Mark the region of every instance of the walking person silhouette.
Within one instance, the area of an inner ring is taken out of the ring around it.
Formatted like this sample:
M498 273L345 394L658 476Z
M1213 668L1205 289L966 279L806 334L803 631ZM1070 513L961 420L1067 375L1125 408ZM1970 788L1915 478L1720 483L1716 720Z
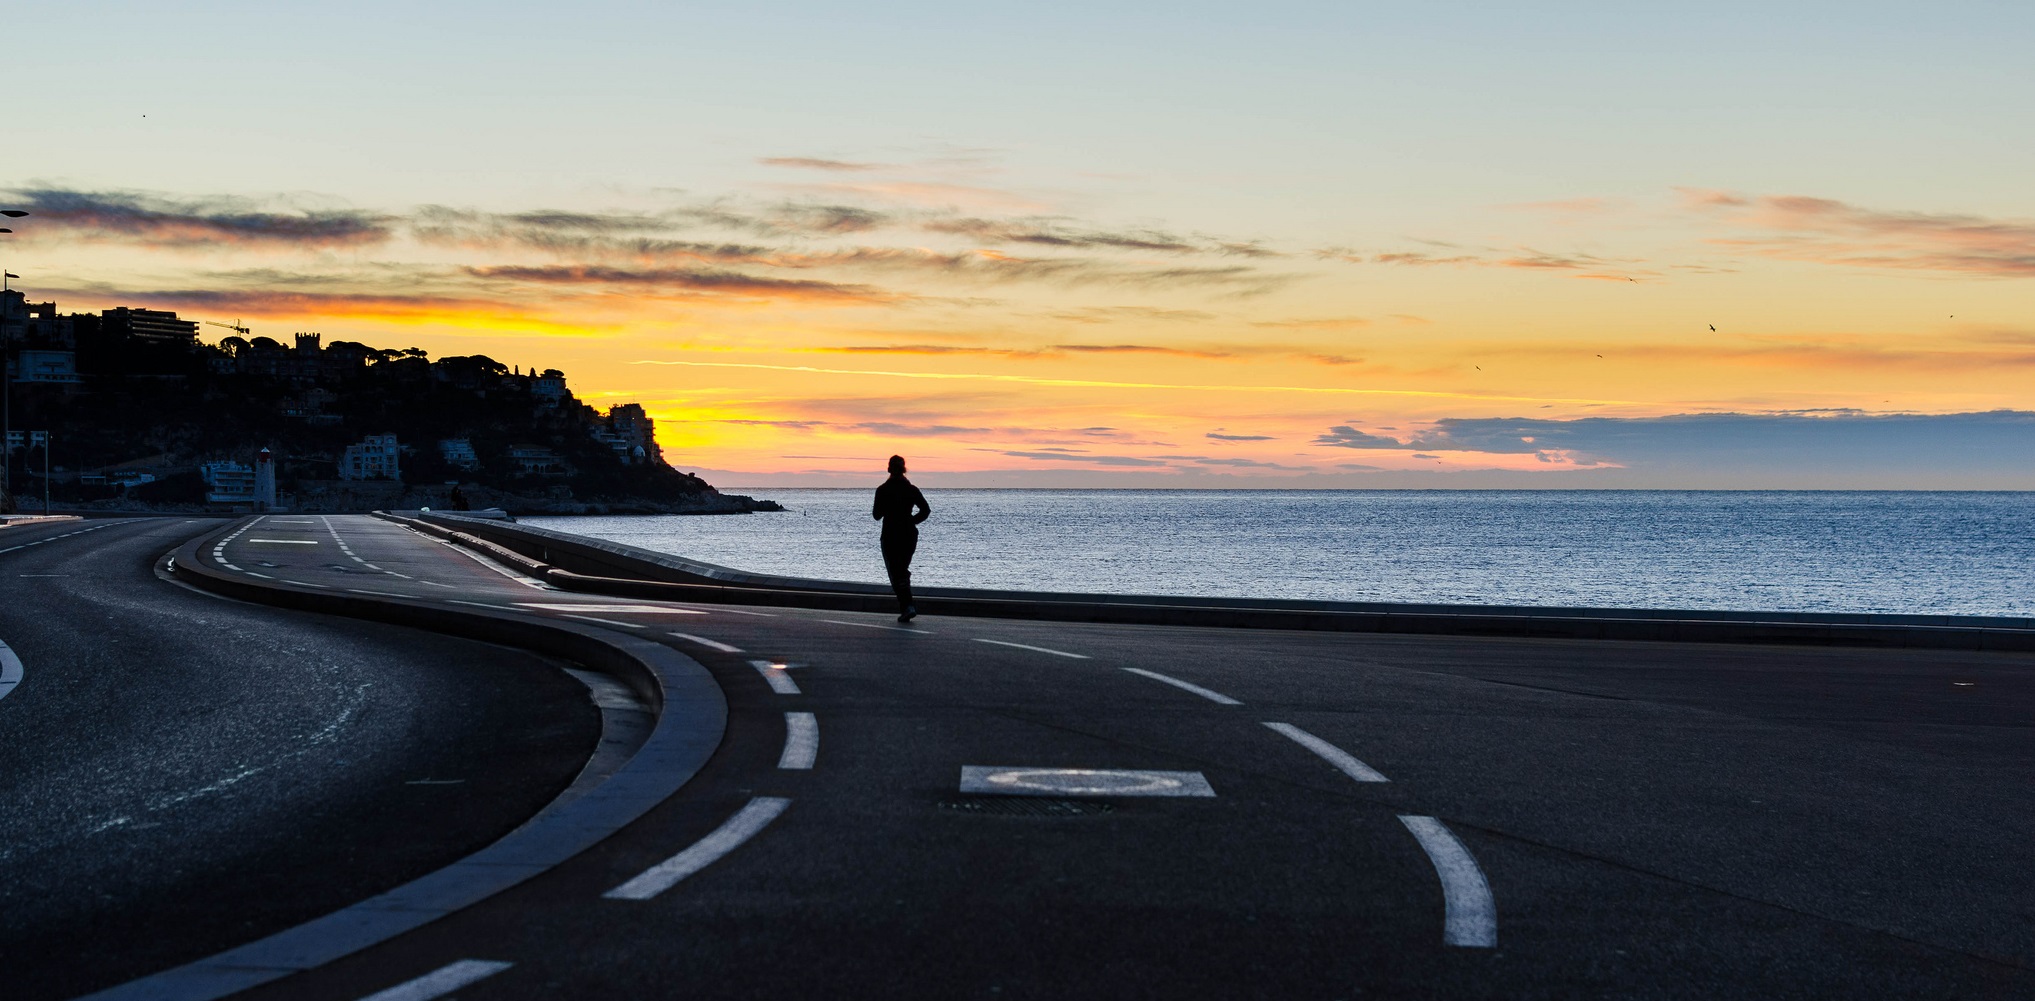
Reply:
M893 455L888 462L889 478L876 489L872 517L881 521L881 549L888 576L900 606L899 622L908 622L917 615L911 585L910 563L915 553L918 539L917 525L928 518L932 510L920 490L906 478L906 462L902 456Z

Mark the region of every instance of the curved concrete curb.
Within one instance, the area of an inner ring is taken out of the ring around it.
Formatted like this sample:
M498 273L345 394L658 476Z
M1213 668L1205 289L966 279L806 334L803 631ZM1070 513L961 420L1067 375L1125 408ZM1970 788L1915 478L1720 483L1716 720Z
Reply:
M173 571L181 579L208 590L264 604L370 619L523 647L572 660L630 683L659 713L650 736L630 760L598 786L552 807L487 847L448 866L375 897L235 949L89 995L82 1001L208 1001L320 966L395 937L503 891L552 868L611 835L667 799L704 766L725 733L727 709L723 692L700 664L662 645L589 627L512 614L414 605L394 600L317 592L311 589L243 580L202 565L200 555L225 529L180 547Z
M922 613L1077 622L1435 635L1769 644L2035 652L2035 619L1937 616L1465 606L1122 595L1032 593L922 587L917 603ZM544 529L432 513L410 522L460 542L560 588L620 596L709 603L786 606L849 611L895 612L894 598L880 585L746 574L602 540L580 538Z

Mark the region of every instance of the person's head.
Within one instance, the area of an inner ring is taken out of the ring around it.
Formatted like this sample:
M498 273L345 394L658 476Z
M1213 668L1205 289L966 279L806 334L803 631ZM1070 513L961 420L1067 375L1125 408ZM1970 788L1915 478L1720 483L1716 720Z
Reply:
M894 455L889 458L888 465L888 470L891 475L902 475L906 473L906 461L901 455Z

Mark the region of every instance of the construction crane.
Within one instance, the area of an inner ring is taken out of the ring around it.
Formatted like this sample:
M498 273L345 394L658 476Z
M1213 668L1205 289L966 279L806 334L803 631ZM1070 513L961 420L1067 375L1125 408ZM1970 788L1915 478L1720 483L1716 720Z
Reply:
M250 335L252 330L237 320L230 324L214 321L202 321L208 325L219 326L231 329L242 335Z

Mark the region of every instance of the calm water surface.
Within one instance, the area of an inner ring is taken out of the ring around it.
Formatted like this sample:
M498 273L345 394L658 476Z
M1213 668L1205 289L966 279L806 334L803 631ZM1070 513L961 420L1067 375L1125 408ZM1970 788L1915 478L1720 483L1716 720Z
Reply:
M1098 491L927 490L935 514L923 527L914 580L922 586L1451 603L2035 616L2035 493L1791 492ZM788 512L739 516L549 517L522 521L755 572L858 581L884 580L868 490L740 490L780 501Z

